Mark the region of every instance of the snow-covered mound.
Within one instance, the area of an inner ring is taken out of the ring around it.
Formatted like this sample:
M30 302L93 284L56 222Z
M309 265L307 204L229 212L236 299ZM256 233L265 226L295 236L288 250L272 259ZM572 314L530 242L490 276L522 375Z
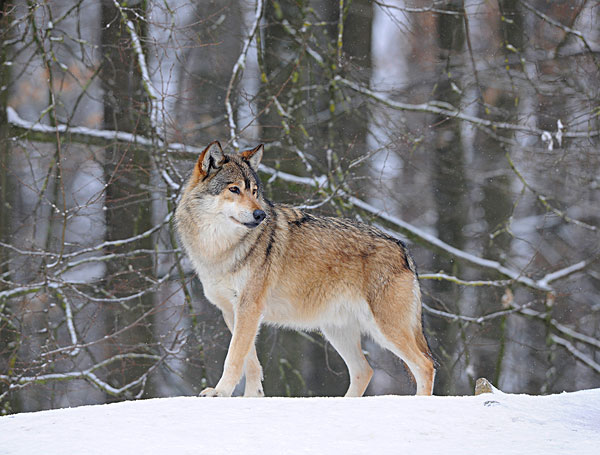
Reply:
M477 454L600 454L600 389L548 396L534 396L497 393L463 397L433 397L389 396L358 398L206 398L186 397L145 400L21 414L0 417L0 454L32 455L37 454L227 454Z

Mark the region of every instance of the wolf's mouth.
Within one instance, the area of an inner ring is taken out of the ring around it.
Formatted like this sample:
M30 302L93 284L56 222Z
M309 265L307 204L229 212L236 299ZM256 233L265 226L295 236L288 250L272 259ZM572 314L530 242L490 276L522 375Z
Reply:
M252 229L258 226L261 222L250 222L244 223L231 216L230 217L231 219L237 223L246 227Z

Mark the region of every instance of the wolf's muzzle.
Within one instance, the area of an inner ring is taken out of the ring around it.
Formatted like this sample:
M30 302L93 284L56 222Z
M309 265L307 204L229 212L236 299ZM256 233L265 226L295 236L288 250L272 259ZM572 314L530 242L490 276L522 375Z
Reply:
M252 228L256 227L266 218L266 214L263 210L258 209L254 210L253 215L255 221L254 222L246 223L242 223L247 227Z

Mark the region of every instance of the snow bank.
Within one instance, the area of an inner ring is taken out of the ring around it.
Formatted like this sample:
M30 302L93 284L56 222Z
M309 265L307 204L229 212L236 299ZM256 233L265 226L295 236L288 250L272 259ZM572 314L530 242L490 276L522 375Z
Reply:
M13 415L0 417L0 454L129 454L323 454L567 454L600 454L600 389L540 397L497 393L466 397L431 397L389 396L358 398L207 398L185 397L144 400Z

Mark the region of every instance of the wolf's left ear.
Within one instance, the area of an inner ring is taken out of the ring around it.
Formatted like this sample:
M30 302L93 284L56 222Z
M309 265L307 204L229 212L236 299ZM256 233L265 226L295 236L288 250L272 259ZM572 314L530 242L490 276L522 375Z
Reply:
M214 141L206 147L199 157L194 172L197 176L203 178L208 176L211 170L220 168L225 161L225 157L220 144L218 141Z
M241 153L241 157L248 162L254 171L258 173L258 168L262 158L265 145L261 144L253 149L245 151Z

